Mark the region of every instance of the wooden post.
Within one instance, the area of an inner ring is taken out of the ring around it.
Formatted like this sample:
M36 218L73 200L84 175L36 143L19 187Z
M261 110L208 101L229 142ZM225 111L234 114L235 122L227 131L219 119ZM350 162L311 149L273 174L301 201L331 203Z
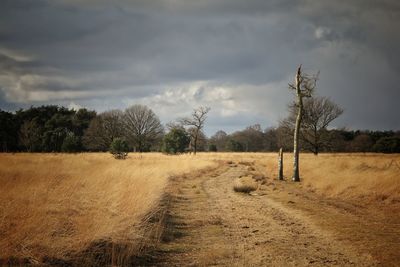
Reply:
M279 180L283 180L283 151L281 147L279 151L278 166L279 171L278 174L278 178Z

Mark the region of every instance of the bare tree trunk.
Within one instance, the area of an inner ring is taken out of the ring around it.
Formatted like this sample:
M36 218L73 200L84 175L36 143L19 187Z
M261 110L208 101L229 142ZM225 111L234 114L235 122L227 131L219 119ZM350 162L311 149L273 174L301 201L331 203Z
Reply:
M300 78L301 80L301 65L298 69L296 77L296 87L297 103L298 111L296 119L294 134L294 152L293 175L292 180L296 182L300 182L299 167L299 134L301 123L303 108L302 94L300 89L301 83Z
M200 131L196 130L194 138L194 155L196 155L197 149L197 145L199 132Z
M279 170L278 174L278 178L279 180L283 180L283 151L281 147L279 151L278 166Z
M318 155L319 151L319 142L317 130L315 127L314 132L315 139L314 142L315 144L314 155Z

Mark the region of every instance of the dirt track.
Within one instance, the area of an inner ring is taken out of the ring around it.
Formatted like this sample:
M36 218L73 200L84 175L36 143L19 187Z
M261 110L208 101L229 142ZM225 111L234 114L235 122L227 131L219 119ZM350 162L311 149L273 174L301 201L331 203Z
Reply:
M248 173L249 166L232 164L213 173L194 178L182 178L175 181L174 188L179 188L172 198L167 217L167 228L164 239L150 265L165 266L378 266L398 266L400 262L400 232L398 210L389 212L384 208L363 206L324 198L301 187L301 185L283 181L276 181L268 178L254 195L233 192L232 187L234 179Z

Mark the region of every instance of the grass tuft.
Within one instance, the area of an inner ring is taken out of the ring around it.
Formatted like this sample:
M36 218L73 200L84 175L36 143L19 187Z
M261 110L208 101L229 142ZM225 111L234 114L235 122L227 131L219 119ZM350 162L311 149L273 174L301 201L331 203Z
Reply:
M251 176L246 176L239 178L235 179L233 186L233 190L236 192L245 193L249 193L253 191L257 190L258 186Z

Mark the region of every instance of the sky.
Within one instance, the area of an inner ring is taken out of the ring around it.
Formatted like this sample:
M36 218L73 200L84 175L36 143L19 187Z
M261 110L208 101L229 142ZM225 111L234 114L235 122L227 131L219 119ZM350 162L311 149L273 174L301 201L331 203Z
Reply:
M259 122L263 128L277 126L280 120L287 116L287 105L295 98L287 85L292 82L299 63L307 73L320 72L315 95L329 97L345 110L342 116L332 123L332 127L345 127L349 129L400 130L400 2L395 0L358 0L340 1L322 0L318 1L304 0L119 0L0 0L0 109L11 111L32 106L55 104L77 109L83 107L100 112L111 109L123 109L135 104L148 105L164 123L189 115L194 107L211 106L205 130L210 135L221 129L229 133Z

